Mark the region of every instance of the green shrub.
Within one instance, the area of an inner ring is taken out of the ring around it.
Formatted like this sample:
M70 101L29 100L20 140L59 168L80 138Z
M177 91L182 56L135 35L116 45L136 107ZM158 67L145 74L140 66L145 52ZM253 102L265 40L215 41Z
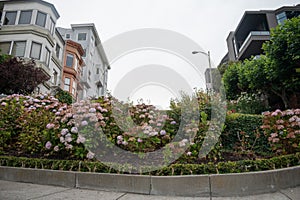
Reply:
M66 104L71 105L73 101L73 98L69 92L59 89L55 92L55 97L62 103L68 103Z
M268 143L267 137L264 135L263 131L260 127L262 123L263 116L259 115L252 115L246 114L234 113L232 114L228 114L226 118L225 127L224 131L221 135L221 141L224 149L229 150L233 150L241 152L245 152L264 153L270 152L270 147Z

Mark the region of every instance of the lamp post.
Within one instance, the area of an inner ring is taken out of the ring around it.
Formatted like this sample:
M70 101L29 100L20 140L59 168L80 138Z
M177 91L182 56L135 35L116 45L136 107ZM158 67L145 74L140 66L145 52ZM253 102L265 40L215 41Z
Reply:
M210 55L210 51L207 52L207 53L203 51L193 51L192 54L196 54L200 53L206 55L208 58L209 69L210 83L210 89L212 89L212 84L213 86L212 81L212 73L211 62Z

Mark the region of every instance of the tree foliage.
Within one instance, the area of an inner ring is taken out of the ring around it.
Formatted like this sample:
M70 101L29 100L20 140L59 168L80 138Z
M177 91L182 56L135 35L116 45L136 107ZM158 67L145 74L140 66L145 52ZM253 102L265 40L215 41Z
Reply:
M300 16L287 21L282 25L277 26L274 30L272 28L270 41L266 42L263 47L265 55L262 55L258 58L247 59L241 63L231 63L223 75L223 79L228 98L236 100L241 92L254 93L259 92L269 97L276 96L280 98L285 108L291 108L300 103L299 95L300 81L300 73L296 73L296 68L300 68ZM291 100L296 97L296 104Z
M4 60L0 65L0 93L9 94L31 94L38 85L43 83L48 80L49 80L49 76L45 74L41 68L35 68L36 64L35 64L34 60L26 61L22 58L12 57Z

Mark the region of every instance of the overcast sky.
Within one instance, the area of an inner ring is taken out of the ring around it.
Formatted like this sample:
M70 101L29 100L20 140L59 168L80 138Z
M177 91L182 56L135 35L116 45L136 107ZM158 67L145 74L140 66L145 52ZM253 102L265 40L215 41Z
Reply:
M60 15L57 25L63 27L70 27L70 24L77 23L95 23L97 30L103 43L113 37L127 31L142 28L156 28L167 29L182 34L191 39L201 46L204 51L210 51L212 63L216 66L227 52L226 39L230 31L235 29L243 14L247 10L254 10L275 9L285 5L296 5L300 0L88 0L84 1L80 0L45 0L54 4ZM109 89L113 87L119 79L117 72L112 69L109 75Z

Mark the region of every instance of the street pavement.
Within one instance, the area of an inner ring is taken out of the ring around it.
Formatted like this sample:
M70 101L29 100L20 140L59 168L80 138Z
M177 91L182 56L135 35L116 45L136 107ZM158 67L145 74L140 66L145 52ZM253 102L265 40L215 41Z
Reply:
M241 197L180 197L166 196L144 195L128 193L105 191L82 189L69 188L53 186L25 183L6 181L0 180L0 200L197 200L257 200L300 200L300 187L292 188L273 193Z

